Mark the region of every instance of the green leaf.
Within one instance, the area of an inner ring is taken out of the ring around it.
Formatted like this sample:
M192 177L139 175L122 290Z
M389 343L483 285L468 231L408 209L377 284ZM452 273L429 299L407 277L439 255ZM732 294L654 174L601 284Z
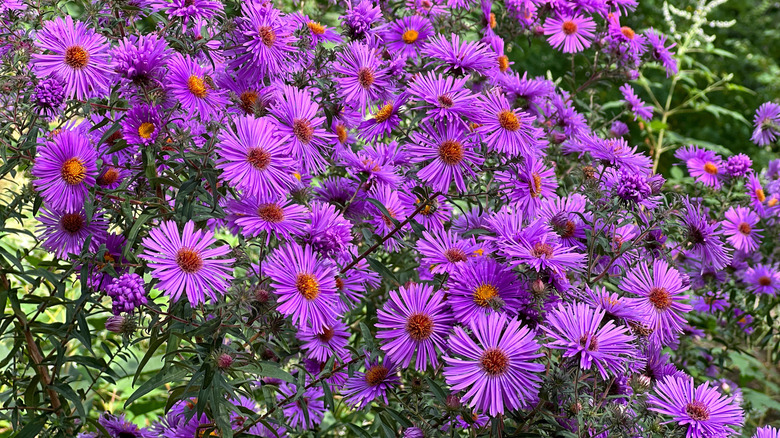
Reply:
M261 368L261 373L265 376L269 377L283 380L289 383L295 383L295 378L288 372L278 367L275 363L269 362L264 362L260 364Z

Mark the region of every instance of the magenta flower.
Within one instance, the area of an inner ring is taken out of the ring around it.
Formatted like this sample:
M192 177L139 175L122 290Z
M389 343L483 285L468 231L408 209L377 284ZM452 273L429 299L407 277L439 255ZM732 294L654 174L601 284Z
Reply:
M79 130L64 129L54 135L52 139L38 149L38 155L33 166L31 173L35 178L33 185L39 191L49 207L53 209L73 211L82 208L87 198L90 187L95 185L97 175L97 153L87 137Z
M575 53L580 52L586 49L590 46L595 35L596 24L592 18L587 16L583 17L578 15L569 15L571 16L551 17L546 20L543 27L544 35L550 35L548 41L553 48L562 49L563 53Z
M645 35L650 45L652 59L660 63L666 69L667 78L678 73L678 66L671 49L676 46L676 43L666 46L667 37L654 29L650 28Z
M446 273L452 273L458 265L464 263L471 257L477 256L478 247L472 240L459 238L456 234L450 231L429 232L425 231L421 239L417 242L417 248L422 257L422 262L429 266L433 274Z
M371 363L367 357L365 363L366 372L357 372L345 382L342 394L346 403L359 409L361 409L371 403L375 399L380 398L387 404L387 391L400 384L400 380L397 374L397 365L386 358L381 365L377 362Z
M303 170L308 172L324 170L327 163L321 153L326 150L332 135L324 126L325 118L317 116L319 106L311 101L311 92L284 85L280 98L270 111L279 121L276 131L278 135L288 138L288 150L295 161L303 164Z
M345 50L338 55L338 62L332 66L332 71L340 75L334 79L338 85L339 89L345 100L356 102L358 109L365 110L375 101L386 97L390 90L391 84L387 69L382 66L377 51L362 43L354 42L346 46Z
M526 216L531 217L535 216L544 199L553 196L558 187L558 183L554 170L546 166L541 159L528 157L522 164L509 166L507 170L496 172L495 179L500 182L502 191L509 197L510 201L518 207Z
M760 146L765 146L775 142L780 133L780 105L772 102L766 102L757 109L754 119L754 124L755 128L751 138L754 143Z
M434 30L429 19L418 15L412 15L400 18L388 24L383 33L384 40L389 51L395 55L405 58L415 57L417 53Z
M264 234L266 245L270 242L272 236L279 240L286 240L303 234L303 230L309 215L305 207L293 203L276 195L269 195L258 198L249 194L237 200L229 200L225 207L228 223L241 228L243 234L248 237L256 237Z
M763 229L757 229L756 226L761 218L748 208L742 207L732 207L724 214L725 220L721 222L723 233L727 236L726 240L733 245L735 249L746 252L750 252L758 249L762 236L759 232Z
M653 115L653 109L652 105L646 105L634 92L631 86L627 84L623 84L619 89L623 95L625 101L627 105L634 114L634 120L636 121L638 117L648 120L652 119Z
M606 312L602 309L596 310L583 303L574 304L560 304L548 314L546 324L539 326L554 340L546 345L550 348L564 350L563 357L569 357L578 358L580 368L587 371L594 367L598 370L603 379L607 379L610 371L614 376L624 373L626 362L635 359L635 349L631 344L634 339L626 326L617 326L613 321L609 320L602 325Z
M377 338L383 340L382 350L386 352L389 359L403 367L408 367L412 359L416 354L415 369L424 372L429 364L435 368L438 364L438 352L445 351L446 338L452 327L453 319L442 290L434 292L432 286L414 283L407 288L401 286L399 290L391 292L388 300L383 308L378 311Z
M477 153L479 146L475 141L474 136L469 134L460 123L454 121L435 125L426 124L422 125L420 131L412 133L412 139L414 143L408 146L408 151L412 158L412 162L425 162L433 159L430 163L418 171L417 176L436 190L444 194L448 193L453 180L459 193L465 193L467 189L465 180L477 178L474 167L482 164L483 158Z
M34 52L31 56L32 66L38 77L53 76L61 80L65 85L66 98L86 99L103 96L108 90L110 83L109 45L105 37L88 28L86 23L75 22L68 14L63 20L60 16L45 22L43 29L38 33L35 45L42 50L51 53L39 54Z
M476 257L468 259L466 263L458 264L448 281L449 291L448 301L457 320L466 325L479 314L500 313L505 313L510 316L515 316L521 304L520 299L523 295L520 283L515 273L507 266L490 257Z
M734 435L733 428L743 425L743 413L738 401L731 397L724 396L707 382L695 387L692 377L681 377L667 376L662 381L658 382L653 393L648 398L649 409L672 418L664 423L675 423L680 426L687 427L686 438L702 438Z
M745 271L743 279L748 285L748 290L754 293L771 295L775 296L779 290L780 292L780 271L774 267L763 264L757 264L757 265L749 268Z
M519 110L513 110L504 95L496 92L491 92L479 99L483 110L476 121L481 124L477 129L490 150L506 154L510 157L522 156L531 157L536 156L546 146L542 140L544 132L533 125L535 118L527 113Z
M171 59L169 63L169 72L166 78L166 83L172 96L178 99L184 110L195 114L203 121L207 121L220 114L220 110L228 104L227 98L218 90L214 88L213 81L209 79L214 73L210 67L202 65L188 55L183 56L177 52Z
M194 221L188 221L180 235L177 225L174 221L163 221L158 228L151 228L149 237L143 239L142 244L144 251L139 257L146 260L148 265L152 269L151 276L160 280L157 286L175 303L185 291L190 304L193 308L205 302L207 297L214 302L218 301L218 295L224 295L230 284L231 268L234 259L223 259L217 258L230 253L231 248L226 245L208 249L216 240L213 232L194 229Z
M461 400L471 407L488 412L492 416L505 413L505 409L514 410L528 405L537 398L541 380L540 373L544 371L544 365L533 362L537 358L542 357L532 332L518 321L509 319L506 315L498 313L486 314L477 314L470 324L471 336L462 327L456 327L448 342L451 351L445 358L444 378L454 391L466 391Z
M444 35L440 34L430 38L429 42L424 46L422 54L427 57L433 58L425 67L438 63L442 63L450 72L464 73L473 72L485 73L495 67L495 58L488 46L482 42L472 41L463 41L461 44L461 37L453 33L449 39Z
M286 316L291 316L295 324L302 326L306 326L316 333L322 333L327 328L333 325L337 317L336 310L337 300L335 278L336 272L334 267L329 261L320 259L307 244L303 247L291 241L276 249L267 259L263 267L275 288L279 303L277 310Z
M464 123L460 117L472 118L477 114L473 105L474 97L470 90L465 87L468 77L459 79L448 76L443 76L434 72L428 72L421 75L410 84L408 92L412 97L413 101L421 102L425 104L419 108L425 110L424 122L431 119L439 121L448 121Z
M297 338L302 342L302 348L308 353L308 357L323 362L327 362L331 356L335 356L338 361L348 361L351 355L347 347L350 334L346 325L341 321L336 319L333 323L325 327L319 332L315 331L310 328L305 326L300 329L297 334Z
M107 233L107 222L100 214L96 214L89 218L82 207L69 212L55 209L50 210L44 207L36 218L42 223L37 226L38 238L43 240L42 246L47 250L53 253L59 258L67 258L69 253L80 255L88 237L91 237L89 251L97 251L101 241Z

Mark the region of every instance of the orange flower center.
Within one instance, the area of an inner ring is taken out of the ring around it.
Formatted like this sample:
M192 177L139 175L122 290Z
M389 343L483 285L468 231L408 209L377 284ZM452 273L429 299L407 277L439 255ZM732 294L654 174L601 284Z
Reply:
M422 313L417 313L410 316L407 320L406 327L406 331L412 339L418 342L423 341L429 338L433 332L434 322L430 316Z
M155 125L149 122L144 122L139 126L138 131L139 136L144 139L149 139L153 133L155 129Z
M76 157L66 160L62 165L60 174L63 180L70 185L76 185L81 183L86 178L86 168L82 162Z
M627 38L631 40L633 40L635 36L635 34L634 30L627 26L622 26L620 30L623 35Z
M650 291L648 298L651 303L659 310L664 311L668 309L672 306L673 302L671 295L665 288L653 287Z
M462 147L461 143L455 140L445 140L439 147L439 156L442 161L446 164L452 166L457 164L461 162L463 158L464 154L463 145Z
M492 348L484 351L480 359L480 364L483 370L490 376L498 376L503 374L509 369L509 357L501 350L497 348Z
M258 28L258 33L263 44L268 47L272 47L276 40L277 36L274 30L269 26L262 26Z
M258 209L258 215L263 221L271 223L278 223L284 221L284 213L283 208L278 205L274 203L269 203L265 204L261 204Z
M451 248L444 251L444 255L450 263L454 263L463 262L467 260L467 256L464 251L459 248Z
M64 230L69 233L74 234L81 230L85 224L85 220L80 214L76 213L67 213L69 214L64 214L60 220L60 224Z
M267 169L271 162L271 157L270 153L260 148L253 148L249 150L247 157L247 161L256 169L261 171Z
M714 175L718 173L718 168L715 164L710 162L706 162L704 166L704 171L709 174Z
M546 243L540 243L536 243L533 247L531 252L534 257L540 258L543 256L546 258L551 258L553 254L553 249L551 245Z
M518 119L516 115L512 111L506 110L502 110L498 115L498 120L501 127L507 130L512 131L516 131L520 128L520 124Z
M389 373L389 369L387 367L380 365L375 365L366 371L365 378L366 383L370 386L376 386L383 382Z
M764 192L763 189L760 188L755 190L755 194L758 201L763 203L765 201L766 197Z
M336 132L337 136L339 142L343 144L346 142L348 135L347 129L346 129L345 125L341 124L337 124L336 128Z
M770 286L772 283L772 281L770 277L766 276L760 276L758 280L758 284L762 286Z
M198 272L203 266L203 260L199 254L199 253L189 248L186 247L179 250L176 255L176 264L186 273L190 273L190 274Z
M748 223L744 222L740 223L740 224L738 228L741 233L745 235L749 235L750 234L752 230L750 225Z
M324 26L317 22L316 22L311 21L306 24L312 33L317 35L321 35L325 33L325 26Z
M296 287L299 292L306 300L311 301L318 297L319 293L319 284L317 280L312 275L304 273L298 273L296 280Z
M89 56L85 49L79 46L71 46L66 49L64 61L66 65L67 65L74 69L82 69L88 64Z
M192 74L188 79L187 84L188 90L196 97L202 99L206 97L208 93L206 85L202 79Z
M240 103L240 107L245 113L249 114L253 114L254 112L255 105L258 99L258 94L253 90L248 90L241 93L239 97Z
M294 119L293 124L293 133L302 143L309 144L313 137L314 129L311 125L310 121L306 119Z
M485 308L489 306L491 300L498 296L498 292L496 287L490 284L482 284L476 288L473 293L473 299L474 303L481 307Z
M453 99L449 96L445 95L442 95L438 97L438 101L442 107L447 108L451 108L454 104L454 103Z
M541 176L537 173L533 171L531 181L529 181L529 194L535 198L541 196L542 182Z
M116 182L119 178L119 172L114 167L109 167L96 181L98 185L103 186L107 186L112 184Z
M506 72L509 68L509 60L507 56L505 55L499 55L497 59L500 72L502 73Z
M686 413L690 416L690 418L696 421L707 421L710 417L710 413L708 407L703 403L694 399L693 401L687 404L685 408Z
M372 70L365 67L361 67L358 72L358 81L361 86L365 89L369 89L375 80L375 78Z
M578 26L574 21L568 20L563 23L562 27L563 31L566 35L571 35L578 31Z
M393 109L394 109L392 104L388 103L381 108L376 114L375 117L376 121L381 123L387 121L391 117L393 113Z

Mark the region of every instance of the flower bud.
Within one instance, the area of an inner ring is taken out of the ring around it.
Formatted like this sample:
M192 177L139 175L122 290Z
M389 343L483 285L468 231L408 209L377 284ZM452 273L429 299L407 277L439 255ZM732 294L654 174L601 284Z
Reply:
M546 284L539 278L538 278L532 282L531 287L532 293L537 297L541 297L545 295L546 289Z
M234 361L234 357L225 351L217 356L216 363L218 368L225 370L230 368Z
M107 319L105 323L106 329L114 333L126 334L130 334L134 332L137 327L135 322L133 318L127 318L123 316L119 315L120 316L112 316Z
M635 393L643 393L650 389L651 383L651 377L641 374L635 374L630 381L630 385L632 389L633 389Z
M454 410L458 410L461 408L461 404L460 397L459 397L454 393L450 393L446 398L446 402L445 402L448 409Z

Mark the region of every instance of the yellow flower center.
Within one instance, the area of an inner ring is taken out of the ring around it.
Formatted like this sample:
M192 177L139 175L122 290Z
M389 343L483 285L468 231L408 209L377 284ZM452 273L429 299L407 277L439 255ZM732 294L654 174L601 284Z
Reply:
M491 300L499 295L496 287L490 284L482 284L476 288L473 293L473 299L474 303L481 307L485 308L489 306Z
M155 129L155 125L149 122L144 122L139 126L138 131L139 136L143 138L144 139L149 139L153 133Z
M306 24L312 33L317 35L321 35L325 33L325 26L324 26L317 22L316 22L311 21Z
M194 75L192 75L188 78L187 85L188 89L195 97L203 99L207 96L208 92L204 80Z
M498 120L501 127L507 130L512 131L516 131L520 128L520 124L518 119L516 115L512 111L506 110L502 110L498 115Z
M375 118L377 122L384 122L388 120L392 116L394 108L393 109L393 104L389 103L385 105L376 113Z
M405 44L412 44L417 40L419 35L418 31L413 29L409 29L404 32L402 36L402 39Z
M439 147L439 156L442 161L446 164L452 166L457 164L461 162L463 158L464 154L463 145L462 147L461 143L455 140L445 140Z
M298 273L296 280L296 287L299 292L306 300L311 301L318 297L319 293L319 284L316 278L309 274L303 273Z
M709 174L714 175L718 173L718 168L715 164L710 162L706 162L704 166L704 171Z
M66 65L67 65L74 69L82 69L88 64L89 56L85 49L79 46L71 46L66 49L64 61Z
M79 159L74 157L67 160L62 164L61 171L61 177L68 185L76 185L81 183L86 178L86 168L82 162Z

